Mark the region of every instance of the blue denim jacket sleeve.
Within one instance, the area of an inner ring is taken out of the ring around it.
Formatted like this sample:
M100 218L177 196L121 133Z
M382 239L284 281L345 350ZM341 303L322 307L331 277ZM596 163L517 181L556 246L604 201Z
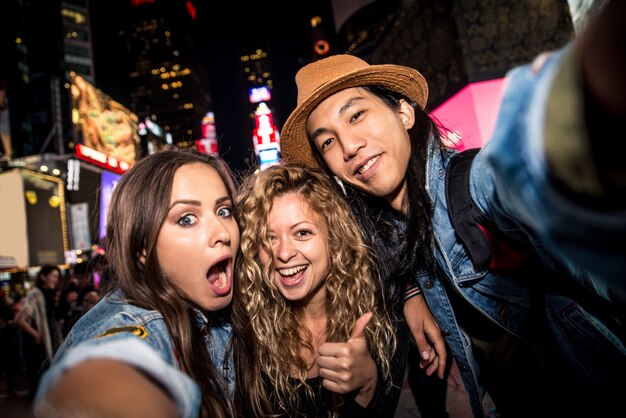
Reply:
M571 145L584 150L583 142L589 140L584 121L583 107L574 105L582 101L583 87L579 77L573 76L579 70L571 45L552 54L538 72L534 73L529 65L513 69L507 76L507 86L492 139L487 143L481 153L478 166L472 169L473 197L486 213L501 213L525 228L535 237L545 255L558 261L585 285L609 300L626 300L626 288L623 284L623 273L626 269L626 211L606 211L585 207L563 195L553 184L546 149L547 133L565 136ZM492 181L496 199L481 196L486 181ZM564 103L548 106L554 94L559 94ZM559 129L547 129L547 125L557 120ZM485 175L485 168L485 163L491 175ZM550 152L560 152L552 148Z
M160 384L167 390L174 400L178 411L181 417L192 418L199 416L200 393L197 385L185 374L171 365L166 363L156 351L137 337L126 337L100 343L87 342L79 345L72 349L59 361L55 363L43 377L35 400L35 404L39 403L63 374L80 363L92 359L109 359L116 360L137 368Z
M175 350L163 319L159 312L140 308L124 302L120 292L116 291L106 296L100 301L76 323L55 355L50 368L43 377L34 402L40 401L64 372L84 361L96 358L105 358L118 360L139 369L163 385L173 398L181 416L186 417L197 417L201 402L201 394L195 382L179 368ZM214 353L223 352L222 344L217 344Z

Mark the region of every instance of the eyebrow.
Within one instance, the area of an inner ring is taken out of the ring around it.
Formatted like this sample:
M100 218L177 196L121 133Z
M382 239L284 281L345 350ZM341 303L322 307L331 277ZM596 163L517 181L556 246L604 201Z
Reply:
M358 97L353 97L349 99L346 103L341 106L338 113L341 117L348 110L352 107L359 101L365 98L361 96L356 96ZM313 141L320 135L330 131L327 129L322 127L312 132L310 136L310 140Z
M186 205L201 206L201 202L199 200L189 199L182 199L172 202L172 203L168 209L169 212L172 208L173 208L178 205ZM224 196L219 198L215 201L216 206L225 203L231 203L232 199L228 196Z

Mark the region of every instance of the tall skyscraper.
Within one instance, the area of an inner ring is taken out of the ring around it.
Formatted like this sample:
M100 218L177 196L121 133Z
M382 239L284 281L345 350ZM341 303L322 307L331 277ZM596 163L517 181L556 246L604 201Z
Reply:
M201 128L202 119L211 108L210 88L208 78L203 68L198 64L191 35L195 17L195 9L191 1L139 0L130 0L120 5L119 15L124 16L118 33L124 49L124 54L115 56L126 71L129 96L128 107L142 120L148 119L157 123L167 132L171 134L173 142L181 146L192 146L195 140L202 137Z

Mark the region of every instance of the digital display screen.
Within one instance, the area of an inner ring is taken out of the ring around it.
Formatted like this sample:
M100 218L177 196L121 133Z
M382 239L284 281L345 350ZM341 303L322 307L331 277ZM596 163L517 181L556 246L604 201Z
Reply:
M269 88L266 86L260 86L262 87L249 88L249 101L253 104L267 101L271 100L271 94Z
M136 115L126 108L95 87L82 77L72 73L71 82L71 95L72 117L74 138L85 146L100 152L132 166L136 160L137 150L140 143L137 127L138 121Z
M103 170L101 174L100 201L100 211L99 234L99 238L104 238L106 234L107 211L113 191L121 176L117 174Z

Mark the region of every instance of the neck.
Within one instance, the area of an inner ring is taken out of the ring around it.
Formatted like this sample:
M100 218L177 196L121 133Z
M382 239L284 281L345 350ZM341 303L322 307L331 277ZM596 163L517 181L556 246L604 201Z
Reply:
M405 216L407 215L407 205L405 197L407 190L406 179L402 184L397 192L388 198L388 202L393 209Z

